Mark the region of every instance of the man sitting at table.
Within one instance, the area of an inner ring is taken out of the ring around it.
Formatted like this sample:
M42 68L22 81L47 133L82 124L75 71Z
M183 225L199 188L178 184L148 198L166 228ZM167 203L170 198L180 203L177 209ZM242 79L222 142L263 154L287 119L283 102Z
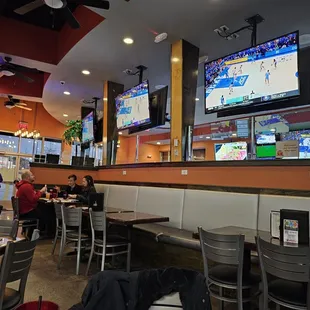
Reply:
M68 176L68 185L65 190L65 191L67 194L68 195L77 195L81 194L82 190L82 187L77 184L76 185L77 177L77 176L73 174ZM60 192L60 187L57 187L56 185L55 189L59 192ZM59 197L61 196L60 194Z
M46 192L47 189L45 185L40 191L35 191L33 185L35 178L33 174L28 170L24 170L21 177L22 179L16 186L17 190L16 197L19 198L19 209L20 219L24 220L31 219L40 219L41 216L37 210L38 201L42 194Z

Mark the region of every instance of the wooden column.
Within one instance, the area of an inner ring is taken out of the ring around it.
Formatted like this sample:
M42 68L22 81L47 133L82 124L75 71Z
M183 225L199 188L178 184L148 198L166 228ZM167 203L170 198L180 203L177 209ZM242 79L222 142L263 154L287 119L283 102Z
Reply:
M199 49L190 43L184 40L180 40L172 44L171 57L171 128L171 161L185 161L187 157L187 153L190 151L188 147L188 137L193 134L190 129L194 127L196 89L197 89L198 68L199 54Z
M108 81L104 82L104 88L103 92L104 96L103 101L103 165L110 165L115 164L117 152L117 148L118 134L116 123L116 113L115 98L124 91L124 85Z

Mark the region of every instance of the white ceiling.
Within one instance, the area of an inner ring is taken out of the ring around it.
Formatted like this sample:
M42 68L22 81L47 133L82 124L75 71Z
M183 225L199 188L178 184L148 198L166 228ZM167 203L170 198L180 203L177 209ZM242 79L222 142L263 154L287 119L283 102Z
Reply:
M132 69L141 64L149 67L144 77L149 79L152 91L158 85L170 85L170 49L171 43L181 38L185 39L199 47L201 56L208 55L210 60L250 46L250 35L248 31L242 32L237 40L226 41L212 31L222 25L227 25L232 31L246 25L244 19L258 13L265 17L265 22L258 26L258 41L261 42L298 29L301 34L310 33L310 22L309 18L310 6L310 0L237 0L233 1L221 0L132 0L128 2L121 0L110 0L111 6L110 11L92 9L107 19L103 22L81 40L63 59L57 67L36 62L13 58L15 62L52 73L45 86L42 102L49 113L62 122L66 120L63 116L64 113L68 114L70 119L75 119L80 113L80 107L83 99L90 99L95 96L103 98L103 82L107 80L122 83L128 88L138 83L138 78L128 76L122 72L127 68ZM216 115L204 115L203 98L203 65L199 65L199 73L197 95L199 99L197 102L195 123L200 124L216 120ZM169 36L167 40L159 44L155 44L153 31L158 33L167 32ZM131 46L123 44L122 39L127 36L132 37L135 42ZM83 69L91 70L91 75L87 76L80 74ZM72 95L66 96L62 93L67 89ZM65 86L61 85L59 81L66 81Z

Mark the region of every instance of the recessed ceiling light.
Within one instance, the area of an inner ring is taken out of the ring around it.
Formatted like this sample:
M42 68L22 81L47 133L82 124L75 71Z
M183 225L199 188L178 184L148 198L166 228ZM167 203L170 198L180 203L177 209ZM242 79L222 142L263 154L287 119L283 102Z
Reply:
M161 143L162 142L157 142L157 145L160 145Z
M119 135L122 135L122 132L119 132Z
M64 91L65 96L66 95L70 95L71 93L68 91Z
M68 117L68 114L63 114L64 117Z
M82 74L86 75L90 75L90 71L86 70L84 70L83 69Z
M195 98L195 101L199 101L199 98Z
M124 43L129 45L134 43L134 40L132 38L128 37L124 38L123 41Z

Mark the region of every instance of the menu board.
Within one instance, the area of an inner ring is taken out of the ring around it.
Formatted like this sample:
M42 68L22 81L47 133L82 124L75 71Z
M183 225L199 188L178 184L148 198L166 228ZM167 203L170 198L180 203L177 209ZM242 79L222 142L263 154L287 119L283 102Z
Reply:
M289 140L285 141L280 141L276 142L276 158L281 159L298 159L299 155L299 148L298 141L296 140Z

